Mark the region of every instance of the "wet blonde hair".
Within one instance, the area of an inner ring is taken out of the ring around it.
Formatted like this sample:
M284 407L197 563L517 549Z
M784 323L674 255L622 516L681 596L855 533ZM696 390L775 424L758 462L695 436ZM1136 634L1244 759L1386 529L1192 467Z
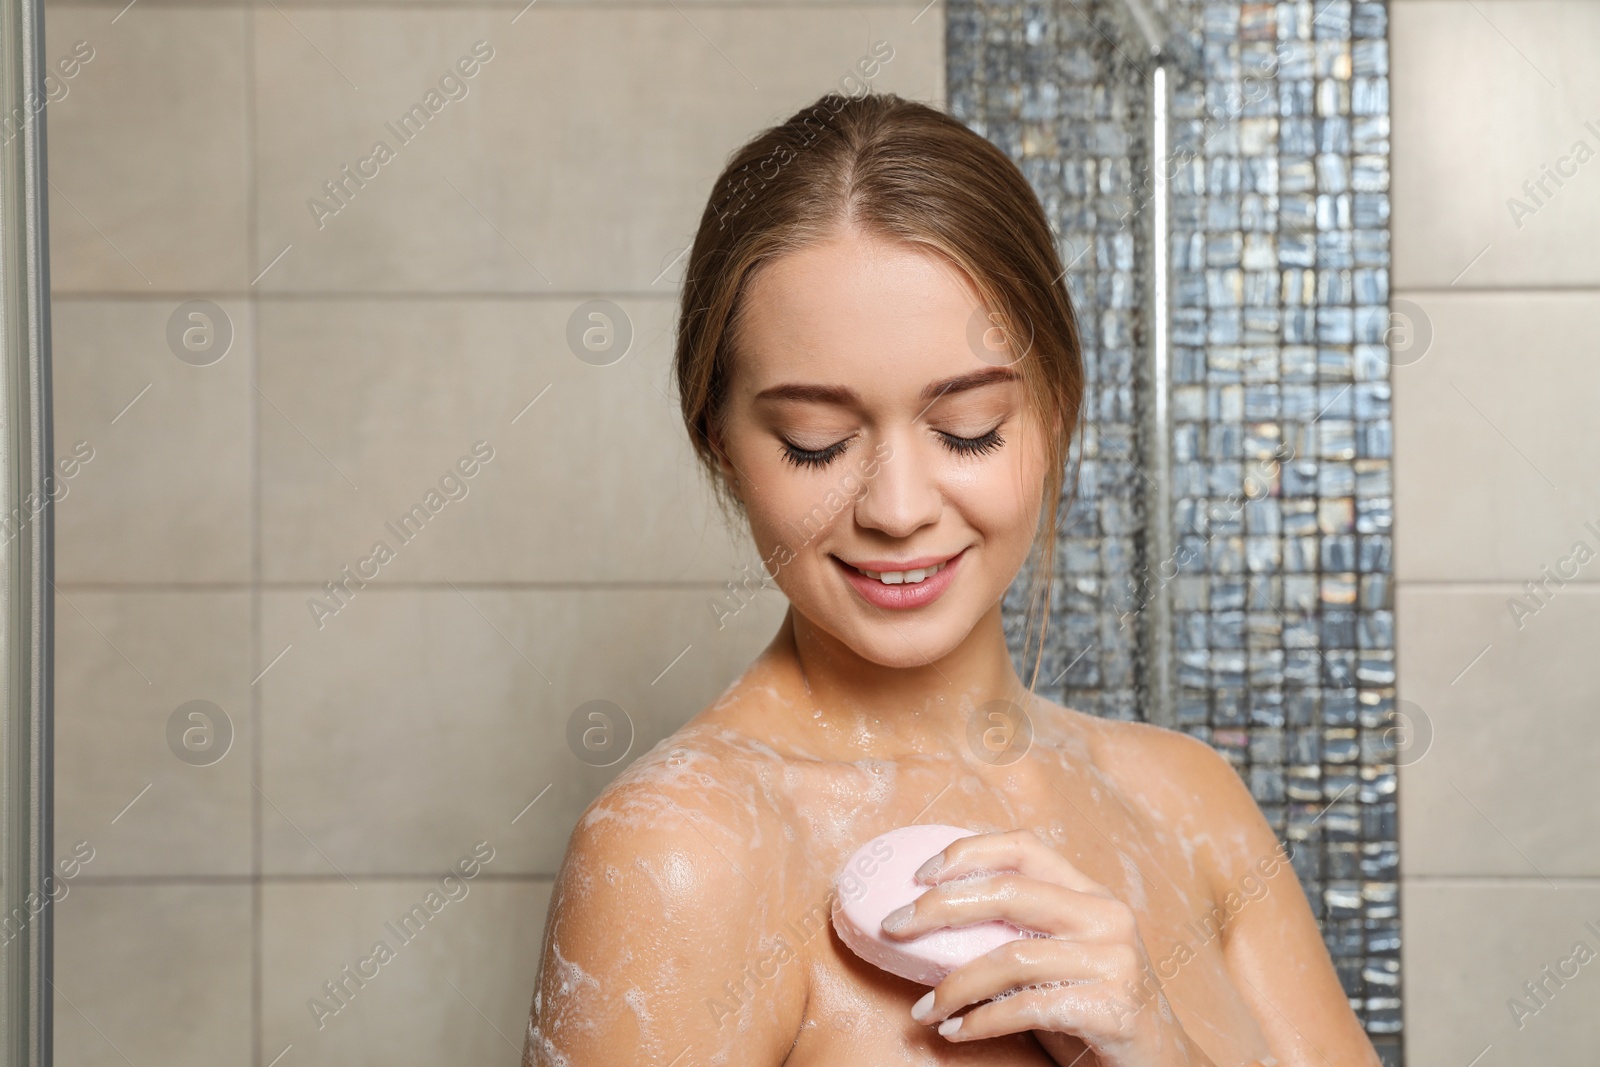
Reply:
M1005 338L1019 338L1025 354L1014 362L1046 438L1048 462L1040 529L1035 536L1025 650L1032 634L1039 644L1029 689L1035 685L1043 650L1065 464L1081 413L1085 385L1078 326L1050 223L1036 194L1012 160L984 138L938 109L889 93L829 94L756 136L732 154L708 201L689 255L676 332L675 373L684 423L726 515L748 518L725 478L717 447L745 292L759 267L849 227L877 238L915 245L944 257L970 278Z

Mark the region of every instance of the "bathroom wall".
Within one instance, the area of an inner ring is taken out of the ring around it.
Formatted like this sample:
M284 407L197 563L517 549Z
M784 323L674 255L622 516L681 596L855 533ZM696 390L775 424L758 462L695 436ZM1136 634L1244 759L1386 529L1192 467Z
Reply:
M1600 984L1591 961L1600 950L1600 779L1595 775L1600 684L1593 651L1600 646L1600 438L1595 431L1600 375L1594 340L1600 290L1600 67L1600 6L1580 0L1395 0L1391 8L1393 143L1393 306L1412 358L1393 369L1399 694L1417 725L1413 756L1399 769L1407 1054L1413 1063L1589 1063L1600 1040Z
M65 60L48 114L57 453L83 457L59 510L57 852L86 855L57 911L56 1062L179 1066L518 1063L551 880L576 814L619 768L713 698L770 638L784 607L779 594L728 593L748 557L730 544L692 463L667 383L676 277L714 176L738 141L847 79L880 39L895 50L872 84L918 98L943 99L943 11L919 4L340 2L86 4L50 0L45 59ZM577 311L594 298L614 302L616 335L603 352L568 343ZM612 752L570 742L574 714L594 700L611 702ZM428 115L401 139L391 128L419 101Z
M945 99L945 6L916 3L413 3L47 2L45 60L59 71L48 118L57 454L83 457L57 522L57 855L89 855L57 909L56 1057L71 1065L517 1062L551 877L575 814L619 767L568 741L573 714L593 699L615 703L638 753L711 698L771 635L782 601L769 592L716 625L746 557L727 541L681 440L667 378L674 282L711 179L738 140L843 80L879 39L896 49L873 84L932 102ZM1413 728L1399 774L1405 1052L1420 1064L1575 1061L1598 1041L1600 982L1566 964L1578 940L1600 948L1600 857L1594 849L1597 586L1600 515L1593 422L1600 165L1574 145L1600 150L1600 9L1581 0L1394 0L1388 7L1392 117L1392 303L1409 358L1392 366L1399 694ZM340 203L325 189L463 60L465 89ZM591 298L620 306L633 341L615 364L568 344L573 314ZM390 530L433 490L438 511L402 538ZM390 931L433 891L437 912L405 938ZM362 965L381 938L397 949L381 966Z

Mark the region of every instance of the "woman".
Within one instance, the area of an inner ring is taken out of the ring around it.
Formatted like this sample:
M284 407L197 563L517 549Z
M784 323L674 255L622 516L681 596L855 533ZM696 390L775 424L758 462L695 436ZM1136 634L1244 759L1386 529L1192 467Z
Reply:
M829 96L746 144L731 160L702 218L683 287L675 366L686 426L716 488L747 523L766 569L791 604L777 637L716 702L622 773L580 818L554 888L525 1049L525 1064L876 1067L887 1064L1050 1064L1113 1067L1376 1064L1285 853L1235 771L1206 744L1174 730L1089 717L1035 696L1012 667L999 602L1035 548L1034 576L1050 575L1063 465L1085 393L1077 329L1046 215L1024 177L1000 151L945 114L890 95ZM929 861L931 888L885 936L904 940L935 928L1001 918L1046 936L1015 941L956 970L930 991L854 957L831 929L832 883L851 853L878 834L920 821L978 830ZM1030 633L1041 639L1047 601L1036 588Z

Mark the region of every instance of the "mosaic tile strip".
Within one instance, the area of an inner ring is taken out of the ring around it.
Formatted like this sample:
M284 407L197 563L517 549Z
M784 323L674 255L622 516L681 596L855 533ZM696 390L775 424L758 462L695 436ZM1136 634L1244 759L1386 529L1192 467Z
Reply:
M947 80L951 112L1014 157L1055 221L1082 327L1088 387L1084 434L1068 472L1077 496L1061 515L1052 623L1039 689L1087 713L1136 720L1151 703L1138 617L1158 562L1147 558L1144 515L1152 491L1169 494L1177 568L1169 587L1176 727L1208 741L1238 768L1277 833L1297 844L1296 867L1352 1005L1388 1064L1401 1064L1393 589L1390 389L1385 334L1389 321L1387 8L1382 3L1173 0L1166 13L1197 61L1169 67L1170 441L1152 442L1141 433L1139 373L1147 354L1150 251L1138 225L1149 208L1151 61L1109 0L996 3L952 0L947 15ZM1025 575L1005 606L1020 670ZM1169 448L1171 485L1153 486L1144 472L1153 448Z

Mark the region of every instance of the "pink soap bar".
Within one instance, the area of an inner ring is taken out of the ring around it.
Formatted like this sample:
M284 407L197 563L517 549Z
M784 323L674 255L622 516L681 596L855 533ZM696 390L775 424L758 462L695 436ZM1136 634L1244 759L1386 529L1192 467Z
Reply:
M833 925L841 940L859 956L884 970L923 985L934 986L957 967L1008 942L1033 935L1003 920L990 920L971 925L930 931L909 941L893 941L883 934L880 923L888 914L933 888L915 881L915 872L928 860L958 838L977 835L975 831L949 825L935 824L901 827L876 837L856 851L835 880L837 903L833 912Z

